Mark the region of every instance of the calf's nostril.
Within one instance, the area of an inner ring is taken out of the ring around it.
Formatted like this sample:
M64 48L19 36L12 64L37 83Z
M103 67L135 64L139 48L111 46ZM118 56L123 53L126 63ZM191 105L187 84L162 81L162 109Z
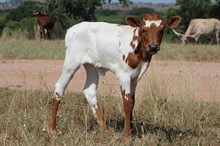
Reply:
M152 44L150 46L149 44L150 51L157 51L158 45Z

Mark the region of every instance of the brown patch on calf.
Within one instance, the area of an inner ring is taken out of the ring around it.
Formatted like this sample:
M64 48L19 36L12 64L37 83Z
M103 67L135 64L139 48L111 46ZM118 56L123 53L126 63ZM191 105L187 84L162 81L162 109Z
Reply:
M130 52L127 57L125 61L126 61L126 64L127 62L129 66L134 69L135 68L139 66L141 60L137 57L139 56L135 54Z
M144 21L149 20L163 20L162 17L156 14L148 14L150 15L145 15L143 19Z
M109 128L107 127L106 126L104 123L103 117L102 117L100 109L98 105L97 104L97 108L95 108L96 112L96 115L97 121L99 125L99 126L103 131L108 132Z
M135 35L136 31L138 31L138 29L136 29L138 28L134 29L133 34L134 32L132 40L130 43L130 46L134 49L136 47L134 42L137 41L139 43L141 40L141 35L140 37L139 32L138 32L138 36Z
M49 123L49 132L54 133L56 132L56 117L58 109L60 102L60 100L53 99L53 105L52 109L51 116Z
M123 98L123 105L125 114L124 127L124 136L126 137L130 136L130 135L132 131L132 113L134 105L134 101L131 95L132 94L125 94L125 96Z
M123 100L123 105L125 114L124 127L123 133L124 137L129 137L131 135L132 129L132 112L134 105L134 96L131 96L131 94L125 94L125 90L122 89L122 87L119 88L121 88L121 92Z

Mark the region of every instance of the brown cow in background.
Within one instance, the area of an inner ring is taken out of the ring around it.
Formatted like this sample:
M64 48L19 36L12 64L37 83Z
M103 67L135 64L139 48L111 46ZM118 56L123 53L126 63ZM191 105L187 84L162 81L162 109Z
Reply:
M40 39L50 39L50 32L53 28L55 23L55 19L51 16L49 16L40 12L37 12L35 13L31 16L36 16L37 18L38 30L39 28L40 34Z

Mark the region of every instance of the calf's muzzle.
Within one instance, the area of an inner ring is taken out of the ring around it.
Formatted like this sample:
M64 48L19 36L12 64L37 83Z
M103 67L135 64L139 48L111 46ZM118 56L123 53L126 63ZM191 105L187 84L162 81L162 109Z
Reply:
M151 54L155 54L156 53L160 50L160 46L156 44L152 44L148 45L149 47L149 51Z

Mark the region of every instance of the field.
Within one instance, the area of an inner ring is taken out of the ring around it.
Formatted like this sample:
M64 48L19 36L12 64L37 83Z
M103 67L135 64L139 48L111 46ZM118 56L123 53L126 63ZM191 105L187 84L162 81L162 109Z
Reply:
M193 45L183 46L179 44L175 44L163 43L161 51L153 58L152 63L148 71L141 81L138 87L133 121L134 127L133 137L126 140L122 139L121 134L123 126L123 114L122 101L118 90L119 86L114 76L110 73L100 79L100 86L98 90L99 97L99 101L106 123L111 128L111 133L107 134L100 131L94 118L81 92L83 88L84 77L85 73L81 68L75 79L73 79L62 102L57 117L58 121L58 133L55 135L50 135L47 131L47 125L50 113L54 84L59 76L62 66L65 50L63 40L42 41L38 40L19 39L0 39L0 70L1 68L0 78L0 145L10 146L17 145L58 145L101 145L187 145L209 145L214 146L220 144L220 76L220 47L216 45ZM78 83L77 87L73 82Z

